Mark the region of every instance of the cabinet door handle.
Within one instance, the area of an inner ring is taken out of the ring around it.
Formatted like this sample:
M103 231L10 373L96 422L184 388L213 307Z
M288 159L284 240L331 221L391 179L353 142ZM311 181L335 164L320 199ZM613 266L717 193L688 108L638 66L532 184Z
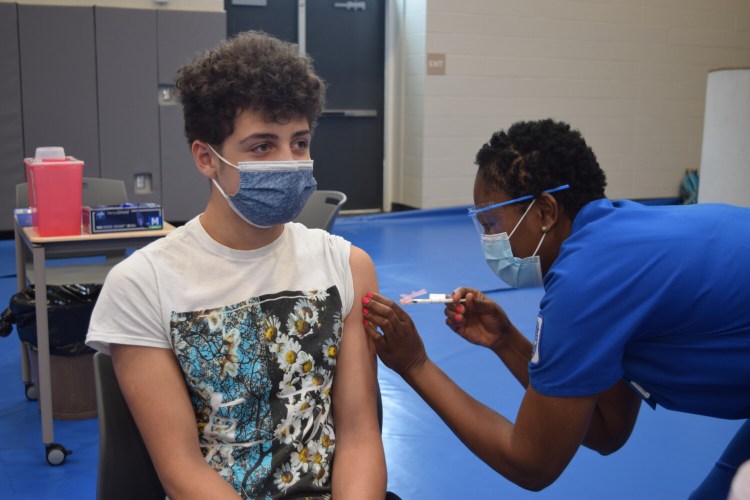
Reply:
M326 109L322 112L322 116L327 117L345 117L364 118L377 117L378 115L377 110L373 109Z

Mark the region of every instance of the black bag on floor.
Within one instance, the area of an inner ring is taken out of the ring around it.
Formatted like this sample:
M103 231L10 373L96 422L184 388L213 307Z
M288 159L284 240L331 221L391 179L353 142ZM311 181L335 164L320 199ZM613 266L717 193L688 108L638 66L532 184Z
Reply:
M84 344L91 314L102 286L98 284L70 284L66 285L47 285L47 305L50 353L54 355L72 356L94 351ZM7 336L10 332L12 323L16 324L19 338L37 347L35 296L34 284L11 296L9 307L0 318L0 336Z

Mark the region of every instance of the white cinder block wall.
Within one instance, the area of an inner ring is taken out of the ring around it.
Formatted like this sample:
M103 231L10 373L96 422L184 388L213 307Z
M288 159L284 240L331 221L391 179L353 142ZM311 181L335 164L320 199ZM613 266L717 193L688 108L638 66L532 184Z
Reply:
M401 80L401 102L396 107L397 120L395 132L400 135L401 158L401 169L397 168L393 186L395 191L393 201L414 207L421 207L423 186L427 177L424 165L424 103L426 79L426 32L427 0L402 0L399 11L403 19L400 25L400 42L403 60L401 66L395 68L396 78Z
M522 119L556 118L579 128L594 150L608 178L607 195L612 198L675 197L685 169L698 168L700 164L707 71L719 67L750 65L750 3L746 0L461 0L401 0L396 10L402 17L400 37L403 75L400 116L401 144L393 159L393 201L424 209L469 204L475 171L474 154L493 132ZM446 53L446 75L426 75L426 53Z

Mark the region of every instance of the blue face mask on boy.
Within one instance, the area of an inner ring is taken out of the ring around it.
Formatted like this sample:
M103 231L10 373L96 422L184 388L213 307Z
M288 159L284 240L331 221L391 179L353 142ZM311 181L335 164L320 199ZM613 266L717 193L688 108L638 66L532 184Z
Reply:
M235 166L220 155L209 145L208 146L221 161L239 170L240 174L240 185L236 194L228 196L214 178L212 181L232 209L246 222L256 227L265 228L290 222L300 214L309 198L318 186L313 174L313 160L291 161L268 161L240 162Z

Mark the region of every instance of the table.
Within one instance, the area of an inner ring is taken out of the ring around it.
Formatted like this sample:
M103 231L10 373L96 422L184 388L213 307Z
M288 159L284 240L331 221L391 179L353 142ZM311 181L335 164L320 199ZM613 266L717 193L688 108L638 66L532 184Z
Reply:
M21 227L16 219L14 223L16 265L18 290L22 291L27 285L26 265L28 248L32 256L35 297L39 375L38 382L38 395L40 403L42 432L42 438L45 449L47 462L51 465L61 465L71 452L60 444L54 442L48 320L47 313L47 292L46 259L56 257L63 257L82 252L101 252L139 248L167 234L175 228L165 221L163 229L94 234L82 233L78 235L46 237L40 237L34 227ZM31 380L29 363L25 350L25 346L21 344L23 381L28 388Z

